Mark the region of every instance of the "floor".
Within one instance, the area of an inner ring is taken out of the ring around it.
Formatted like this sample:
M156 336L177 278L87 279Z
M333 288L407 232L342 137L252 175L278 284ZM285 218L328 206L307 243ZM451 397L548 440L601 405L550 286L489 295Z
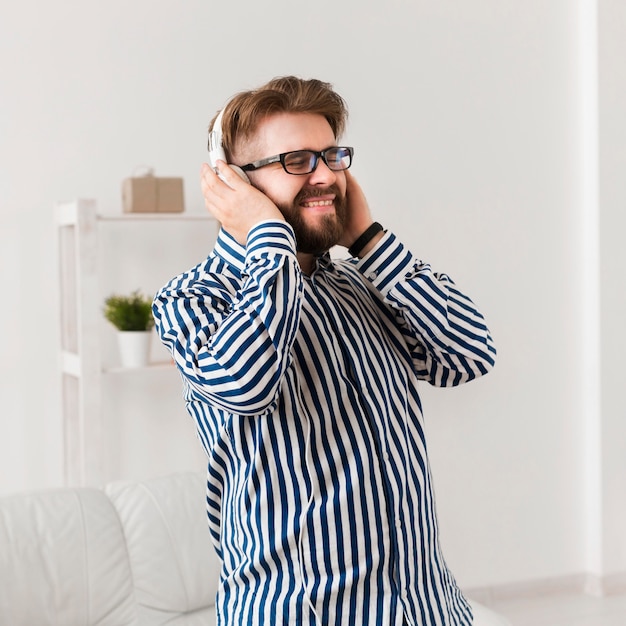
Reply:
M541 596L532 598L501 600L491 603L490 608L510 620L512 626L626 626L626 595L617 595L600 598L584 595L564 594L558 595Z

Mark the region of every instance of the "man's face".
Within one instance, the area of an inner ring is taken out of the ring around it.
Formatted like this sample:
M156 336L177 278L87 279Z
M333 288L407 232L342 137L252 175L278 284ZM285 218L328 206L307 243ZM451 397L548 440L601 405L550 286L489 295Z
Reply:
M344 171L331 171L320 157L315 171L304 175L293 175L286 172L280 163L275 163L247 173L252 184L266 194L277 206L294 229L299 253L320 254L336 244L341 237L346 219L346 180ZM264 119L253 136L237 149L234 161L240 165L290 151L306 149L320 151L336 145L336 139L326 119L320 115L304 113L277 113Z

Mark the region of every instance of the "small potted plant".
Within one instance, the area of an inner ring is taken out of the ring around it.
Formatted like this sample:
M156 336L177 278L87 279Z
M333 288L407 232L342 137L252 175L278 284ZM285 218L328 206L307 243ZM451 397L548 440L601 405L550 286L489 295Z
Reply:
M121 295L113 294L106 298L103 311L105 317L118 331L118 338L121 362L124 367L143 367L149 362L149 354L154 320L151 309L152 299L142 294L139 290L135 290L129 295Z

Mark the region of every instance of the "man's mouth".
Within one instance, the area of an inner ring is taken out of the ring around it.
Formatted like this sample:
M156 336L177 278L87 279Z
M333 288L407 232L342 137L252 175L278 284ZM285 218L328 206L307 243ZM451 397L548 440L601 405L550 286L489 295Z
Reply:
M334 202L332 199L328 200L321 200L317 199L315 200L309 200L302 202L302 206L307 208L316 207L332 206Z

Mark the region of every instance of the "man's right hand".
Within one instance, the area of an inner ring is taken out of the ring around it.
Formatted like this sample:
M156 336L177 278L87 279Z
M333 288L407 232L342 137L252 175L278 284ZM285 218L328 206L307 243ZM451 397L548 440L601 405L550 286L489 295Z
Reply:
M207 163L202 164L201 171L201 187L206 207L211 214L221 223L223 228L243 246L245 247L248 233L254 226L262 221L273 219L284 221L284 217L274 203L263 193L244 180L224 162L220 160L217 164L220 175L219 177Z

